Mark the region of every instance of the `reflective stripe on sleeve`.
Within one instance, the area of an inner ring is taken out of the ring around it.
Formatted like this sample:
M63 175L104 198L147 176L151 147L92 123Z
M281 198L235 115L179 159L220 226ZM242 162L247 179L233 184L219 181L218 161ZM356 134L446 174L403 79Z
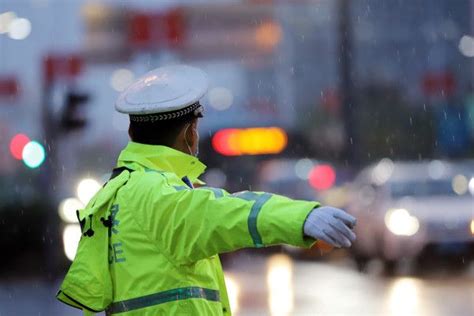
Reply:
M112 303L106 310L107 314L113 314L136 310L142 308L153 306L169 302L195 298L218 302L220 301L219 291L215 290L198 287L187 287L183 288L179 288L152 294L127 300Z
M250 201L255 201L251 209L248 219L248 228L253 241L256 248L260 248L264 247L260 233L258 232L257 223L257 219L262 207L272 196L272 194L268 193L259 194L252 192L247 191L239 193L233 195L235 197Z

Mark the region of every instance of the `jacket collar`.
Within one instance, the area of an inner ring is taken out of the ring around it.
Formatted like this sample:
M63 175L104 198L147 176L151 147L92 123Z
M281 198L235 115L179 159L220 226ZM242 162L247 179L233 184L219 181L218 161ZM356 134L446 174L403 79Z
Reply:
M171 172L175 173L180 178L187 176L192 183L198 181L198 177L205 171L206 166L195 157L166 146L156 145L150 145L133 142L130 141L126 147L122 151L119 156L117 166L120 167L127 166L136 169L134 166L156 170Z

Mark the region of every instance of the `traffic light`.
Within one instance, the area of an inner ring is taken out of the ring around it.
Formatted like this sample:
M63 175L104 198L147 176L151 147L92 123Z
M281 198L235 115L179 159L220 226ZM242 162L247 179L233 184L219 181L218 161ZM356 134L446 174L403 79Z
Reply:
M64 130L69 131L76 129L83 128L86 124L86 120L84 112L85 108L84 105L88 102L90 98L88 94L74 91L69 91L66 96L61 121L61 126Z
M43 146L39 142L35 141L31 141L23 147L22 157L23 161L26 166L32 169L39 167L44 161L46 157L45 150Z
M36 168L42 165L46 157L45 150L43 145L36 141L31 141L29 137L24 134L20 133L11 138L10 145L10 152L13 157L18 160L22 160L25 165L30 168Z

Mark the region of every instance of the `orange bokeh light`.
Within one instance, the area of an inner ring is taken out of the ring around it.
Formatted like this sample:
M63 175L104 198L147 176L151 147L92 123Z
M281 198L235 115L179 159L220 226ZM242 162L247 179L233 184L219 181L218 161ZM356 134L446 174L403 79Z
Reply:
M257 128L235 129L224 129L219 131L213 136L212 143L214 150L223 155L230 156L250 155L275 154L282 152L287 147L287 134L283 129L276 127L271 127L269 128Z

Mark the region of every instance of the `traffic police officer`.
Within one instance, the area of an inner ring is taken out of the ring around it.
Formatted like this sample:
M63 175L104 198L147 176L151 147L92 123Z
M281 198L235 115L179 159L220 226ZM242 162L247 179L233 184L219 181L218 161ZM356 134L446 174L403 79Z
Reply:
M231 194L222 189L201 186L193 188L206 168L197 158L199 136L197 123L203 112L203 107L199 102L208 89L207 74L191 66L177 65L159 68L147 73L122 93L116 104L116 110L130 115L130 142L121 153L111 178L78 215L83 233L74 262L71 266L57 296L62 302L81 309L87 314L105 310L107 314L134 315L231 315L223 274L218 254L248 247L258 248L279 244L288 244L301 247L310 247L318 240L323 240L337 247L349 247L356 237L351 229L356 219L339 209L320 205L316 202L295 200L269 193L247 191Z

